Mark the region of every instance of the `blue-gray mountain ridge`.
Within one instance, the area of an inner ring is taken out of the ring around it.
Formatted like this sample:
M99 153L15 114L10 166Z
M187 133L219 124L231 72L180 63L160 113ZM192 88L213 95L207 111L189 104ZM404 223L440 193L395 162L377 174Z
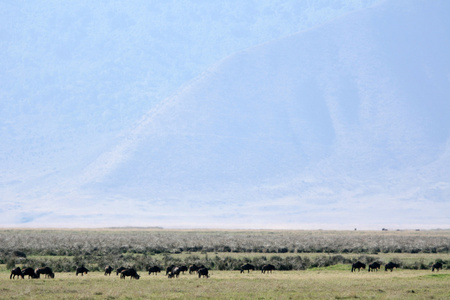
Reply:
M17 204L28 209L22 220L32 219L31 224L74 224L162 226L167 227L286 228L438 228L449 227L450 166L450 101L450 22L446 15L450 5L447 1L385 1L314 28L241 51L222 60L178 92L153 108L130 129L124 130L120 136L106 140L109 149L51 185L39 179L35 189ZM11 190L11 200L16 192Z

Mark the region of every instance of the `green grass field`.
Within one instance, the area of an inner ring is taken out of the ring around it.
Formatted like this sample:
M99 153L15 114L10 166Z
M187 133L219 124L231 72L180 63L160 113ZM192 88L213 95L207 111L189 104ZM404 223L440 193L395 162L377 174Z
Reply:
M8 272L4 271L0 273L0 299L7 299L351 299L355 298L374 299L450 299L450 272L446 270L436 273L426 270L395 270L391 272L382 271L371 273L364 271L351 273L346 265L338 265L327 268L298 271L275 271L271 274L263 274L259 271L241 274L237 271L211 271L211 278L199 278L195 275L184 274L177 278L169 279L162 274L150 275L140 271L141 280L120 279L117 275L105 276L99 272L94 272L84 276L77 276L73 273L56 273L55 279L20 279L10 280Z

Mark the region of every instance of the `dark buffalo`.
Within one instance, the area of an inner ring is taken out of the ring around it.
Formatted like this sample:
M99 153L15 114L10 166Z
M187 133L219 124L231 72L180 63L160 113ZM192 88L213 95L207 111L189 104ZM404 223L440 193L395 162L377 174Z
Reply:
M208 269L206 268L201 268L196 272L198 272L198 276L200 279L202 275L203 276L207 278L209 278L208 271Z
M374 271L378 271L380 269L381 265L381 264L377 262L372 262L374 263L369 264L368 272Z
M180 268L180 272L182 272L184 274L185 271L189 271L188 270L187 266L184 265L179 267Z
M35 270L36 278L40 278L40 275L43 274L45 275L45 278L54 278L55 276L51 268L49 267L45 267L43 268L39 268Z
M20 278L24 279L24 274L23 276L21 269L19 267L15 267L17 268L11 270L10 279L15 279L16 275L18 278L22 277Z
M388 262L390 263L386 264L385 269L385 271L390 270L392 272L394 268L399 268L400 266L401 265L392 262Z
M120 272L120 278L125 279L125 277L130 276L130 279L134 279L133 278L137 280L140 278L140 275L138 275L135 269L129 268L131 269L125 269Z
M240 271L240 273L243 273L246 269L248 272L248 274L250 270L254 271L255 269L256 268L252 265L247 263L247 264L242 265Z
M174 267L175 269L175 265L171 265L167 267L166 270L166 275L169 275L172 271Z
M36 276L35 272L33 268L27 267L29 268L26 268L22 269L22 272L23 276L30 276L27 278L36 278Z
M173 268L168 275L168 278L174 278L174 277L178 278L181 271L180 267L175 266L174 268L173 266Z
M194 264L190 266L189 267L189 274L191 274L198 271L199 267Z
M116 275L119 275L122 271L126 269L125 267L119 267L116 271Z
M271 264L265 264L267 265L263 265L261 269L261 272L264 273L268 272L272 273L273 270L275 270L275 266L274 266Z
M76 276L78 276L78 274L81 274L82 277L83 275L88 273L89 271L88 269L83 266L79 267L76 270Z
M432 265L432 271L433 273L435 269L437 272L441 269L443 268L443 264L440 262L438 262Z
M156 275L157 275L157 273L161 272L161 268L157 266L153 266L149 268L148 269L148 273L149 275L153 273Z
M357 262L352 264L352 267L351 272L357 271L356 270L357 268L359 272L361 269L365 269L366 267L367 266L363 263L359 261Z
M199 269L204 268L206 267L203 265L198 266L194 264L190 266L189 269L189 274L191 274L195 272L198 272Z
M109 266L105 267L105 272L104 274L105 276L108 275L110 276L112 271L113 271L113 268L112 267L108 265Z

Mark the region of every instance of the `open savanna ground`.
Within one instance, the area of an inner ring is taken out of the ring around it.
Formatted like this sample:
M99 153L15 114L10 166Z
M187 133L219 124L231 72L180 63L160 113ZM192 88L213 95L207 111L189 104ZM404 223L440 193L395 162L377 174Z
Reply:
M187 299L346 299L354 298L371 299L450 299L450 293L449 285L450 279L450 273L447 269L434 274L429 270L402 270L371 272L364 271L351 273L344 264L326 268L319 268L302 271L275 271L271 274L263 274L259 271L241 274L237 271L211 271L210 278L199 278L195 275L183 274L178 278L169 279L161 274L156 275L149 275L144 272L140 272L141 280L120 279L117 275L105 276L100 272L92 272L82 277L71 273L56 273L54 279L20 279L10 280L8 272L4 271L0 273L0 298L5 299Z
M309 231L185 230L147 229L66 229L2 229L0 233L0 299L148 299L288 299L311 298L343 299L347 298L438 299L450 299L450 269L450 230L422 231ZM210 278L200 278L196 275L183 274L178 278L170 279L162 272L157 275L147 275L147 267L157 265L164 269L171 264L177 265L204 264L210 271ZM37 267L50 266L55 273L55 279L9 279L11 268ZM140 280L120 279L117 275L103 276L103 269L108 265L117 268L122 266L135 268L141 276ZM361 261L367 264L376 261L382 264L380 272L351 272L351 263ZM257 270L242 274L238 271L243 263L253 263ZM268 262L277 268L272 274L261 274L260 267ZM384 264L391 261L398 263L400 267L392 272L384 272ZM83 265L91 271L85 276L75 276L75 268ZM443 269L437 273L430 270L431 265L438 261L443 263Z

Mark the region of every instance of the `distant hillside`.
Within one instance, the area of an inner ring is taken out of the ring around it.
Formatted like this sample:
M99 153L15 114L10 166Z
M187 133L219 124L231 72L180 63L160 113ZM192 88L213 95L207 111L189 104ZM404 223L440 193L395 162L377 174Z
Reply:
M149 1L103 2L80 0L67 3L56 1L0 1L0 82L0 138L3 142L0 150L1 170L6 179L0 178L0 182L21 181L26 185L37 178L75 171L109 147L118 133L131 127L144 113L215 62L230 54L254 45L291 34L376 1L372 0L362 4L358 1L324 0L311 2L258 0L217 2L201 1Z
M152 109L132 128L114 140L108 140L109 150L79 169L78 174L65 177L55 187L40 181L41 186L28 195L39 199L38 203L29 204L30 210L41 214L35 221L31 213L23 214L24 221L63 224L97 224L101 226L227 227L264 228L382 228L433 228L450 226L448 214L450 194L450 103L447 98L450 93L450 21L446 13L450 7L450 1L386 1L373 7L353 13L318 27L239 52L224 59L181 90Z

